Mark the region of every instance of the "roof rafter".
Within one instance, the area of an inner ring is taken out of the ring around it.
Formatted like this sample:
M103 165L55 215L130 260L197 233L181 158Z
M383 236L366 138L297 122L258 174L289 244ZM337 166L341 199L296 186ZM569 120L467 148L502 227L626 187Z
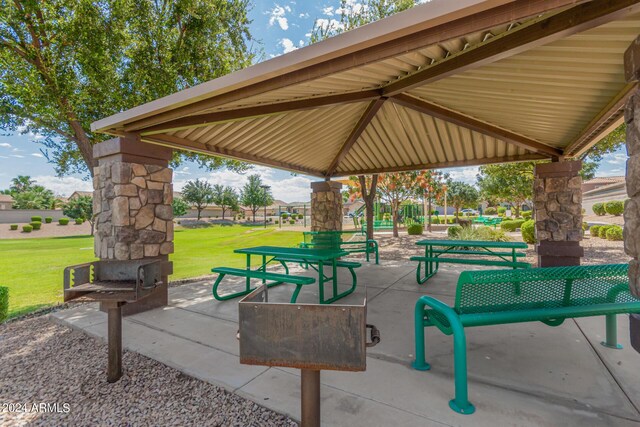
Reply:
M125 132L137 131L145 135L169 132L196 127L206 126L211 124L275 114L312 109L339 104L346 104L364 101L381 97L379 91L369 90L368 91L354 92L325 96L320 96L307 99L290 101L231 110L208 113L184 117L157 125L146 128L137 129L137 126L125 126Z
M164 146L180 150L186 150L214 156L221 156L242 161L247 161L252 163L300 173L304 173L312 176L325 177L321 171L290 163L268 159L245 153L213 147L185 139L170 135L150 135L148 136L141 136L141 141Z
M329 177L334 173L339 163L349 151L361 135L387 99L388 98L380 97L378 99L371 101L369 105L358 121L356 125L340 149L338 153L326 171L326 176Z
M425 164L407 165L396 167L377 169L363 170L349 171L347 175L369 175L377 173L385 173L411 171L425 169L435 169L455 167L476 166L494 163L523 162L523 161L542 160L549 158L539 154L523 154L525 155L504 156L506 157L467 160L448 162L442 162ZM335 176L344 176L338 171Z
M399 105L442 120L468 129L518 146L530 151L543 154L547 157L559 157L563 154L562 150L543 144L533 139L509 131L449 109L440 106L405 94L401 94L388 98L393 102Z
M595 0L583 3L543 19L535 20L492 38L474 48L464 50L411 75L389 84L383 88L383 95L392 96L455 74L509 57L526 50L552 42L561 38L599 26L640 9L640 4L635 0Z

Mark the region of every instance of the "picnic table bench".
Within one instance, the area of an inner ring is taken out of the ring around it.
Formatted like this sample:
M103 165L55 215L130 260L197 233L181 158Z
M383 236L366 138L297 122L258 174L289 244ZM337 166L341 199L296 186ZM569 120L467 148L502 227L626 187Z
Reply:
M425 247L425 256L412 256L409 260L418 262L418 267L416 271L416 279L419 284L423 284L431 277L437 273L440 263L449 263L516 268L529 268L531 264L517 260L526 255L516 250L528 248L525 242L502 242L458 240L421 240L416 242L416 245ZM447 257L447 255L466 255L492 258L493 259L475 258L457 258ZM423 262L425 266L424 277L422 277L422 266Z
M350 254L357 253L365 253L367 262L370 262L370 254L375 254L375 263L379 264L378 242L373 239L367 239L366 233L361 230L344 230L340 231L319 231L303 232L304 241L300 245L300 247L307 248L329 248L342 250L346 251Z
M292 262L310 266L318 272L319 298L321 304L329 304L352 293L355 289L357 284L357 277L353 269L360 267L360 263L338 260L349 253L343 250L327 248L323 249L317 248L291 248L271 246L261 246L249 248L237 249L233 252L246 255L246 269L223 267L217 267L210 270L219 275L213 285L212 292L215 299L222 301L246 295L252 292L256 288L251 286L251 279L260 279L268 288L285 283L295 284L296 288L289 302L295 303L302 287L317 282L313 277L290 274L287 263ZM218 287L225 276L245 277L245 289L221 296L218 291ZM339 267L348 268L352 277L352 286L345 291L339 293L337 279L337 271ZM285 274L266 271L267 265L272 262L277 262L284 266ZM262 257L262 264L255 270L251 269L251 255ZM333 294L331 298L325 299L324 284L331 281ZM324 266L331 267L332 276L327 276L324 272Z
M446 335L453 335L454 345L454 370L455 398L448 403L454 411L464 414L472 414L476 408L468 401L466 340L464 328L468 327L539 321L550 326L559 326L568 318L596 316L606 316L606 339L601 345L618 350L616 314L625 313L640 313L640 301L630 293L628 279L628 264L603 265L541 268L514 270L467 271L461 273L457 285L455 303L453 308L431 296L422 296L417 300L414 316L416 354L412 366L418 370L429 370L430 366L425 359L425 327L435 326Z

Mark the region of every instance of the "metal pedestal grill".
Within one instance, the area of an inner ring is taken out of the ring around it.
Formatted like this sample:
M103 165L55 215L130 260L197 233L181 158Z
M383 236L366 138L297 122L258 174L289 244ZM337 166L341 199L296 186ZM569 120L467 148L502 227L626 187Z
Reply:
M366 371L366 348L376 345L380 340L380 334L375 326L366 324L366 296L360 305L334 305L272 303L268 301L267 287L262 285L239 302L239 324L240 362L244 364L287 367L301 369L301 421L303 427L315 427L320 425L320 370ZM367 330L370 330L371 341L367 343Z
M164 260L146 260L142 261L98 261L67 267L64 271L64 302L80 299L100 302L102 310L108 313L108 363L107 378L108 382L115 382L122 376L122 305L129 303L135 303L149 295L156 288L163 285L162 277L171 273L171 263Z

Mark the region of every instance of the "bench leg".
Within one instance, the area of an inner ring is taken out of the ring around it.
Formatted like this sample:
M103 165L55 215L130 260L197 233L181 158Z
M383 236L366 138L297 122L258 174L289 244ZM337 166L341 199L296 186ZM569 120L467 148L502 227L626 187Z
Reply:
M475 406L468 401L467 360L466 337L462 325L458 322L452 322L454 345L454 364L455 398L449 402L449 407L457 413L469 415L475 413Z
M606 320L606 341L601 342L601 346L602 345L608 348L617 349L623 349L623 346L617 342L617 318L615 314L610 314L605 316Z
M426 362L425 355L425 337L424 314L424 303L419 299L415 306L414 317L415 347L415 359L411 366L415 369L422 371L430 370L430 365Z

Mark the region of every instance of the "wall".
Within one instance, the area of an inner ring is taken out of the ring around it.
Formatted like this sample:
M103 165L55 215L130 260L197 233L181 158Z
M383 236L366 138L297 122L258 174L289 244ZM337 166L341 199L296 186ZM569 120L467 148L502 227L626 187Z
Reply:
M60 218L64 217L62 210L21 210L11 209L9 210L0 210L0 223L5 224L13 224L26 223L30 222L30 216L40 216L44 219L46 217L52 217L55 222Z

